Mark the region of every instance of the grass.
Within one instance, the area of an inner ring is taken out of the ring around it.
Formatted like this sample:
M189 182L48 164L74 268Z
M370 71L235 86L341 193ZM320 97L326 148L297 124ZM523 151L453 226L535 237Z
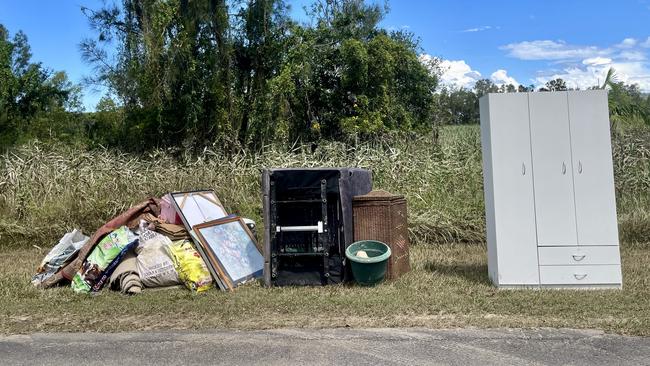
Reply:
M650 275L647 270L650 254L650 133L646 130L616 132L613 142L617 198L625 285L623 291L498 291L489 284L486 266L480 144L477 126L443 128L439 144L432 144L429 137L348 146L338 143L323 143L314 152L300 146L289 151L273 146L254 156L243 153L226 157L207 149L200 157L176 157L162 150L140 157L112 151L90 151L32 143L0 156L0 334L42 331L113 331L159 329L310 327L342 326L515 327L555 327L598 328L619 333L650 335ZM108 219L149 195L158 196L169 191L202 188L214 188L229 211L250 217L261 223L260 168L292 166L358 166L373 169L375 187L405 194L408 200L413 272L397 281L370 288L347 286L267 289L252 283L230 293L212 291L200 297L183 290L166 290L127 297L106 291L95 297L74 295L67 287L43 291L32 288L28 281L40 260L63 233L77 227L89 234Z
M650 335L650 279L647 273L650 250L643 248L623 249L624 290L565 290L497 290L490 285L487 275L485 246L461 244L457 245L417 245L412 252L413 271L398 280L371 288L348 286L281 288L264 288L259 283L248 284L232 293L210 291L200 296L181 289L146 292L130 298L107 290L96 296L76 296L68 287L43 290L32 288L28 283L33 269L41 259L43 251L33 248L8 250L0 258L0 333L18 333L60 331L93 331L106 332L163 329L192 329L215 328L259 329L283 327L369 327L418 326L441 328L470 326L483 327L551 327L596 328L618 333L641 335Z

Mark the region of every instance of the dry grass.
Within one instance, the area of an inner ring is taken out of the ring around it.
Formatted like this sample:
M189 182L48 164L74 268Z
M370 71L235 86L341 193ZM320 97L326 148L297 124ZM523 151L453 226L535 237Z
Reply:
M352 147L337 143L323 143L313 154L308 146L288 150L273 145L255 156L243 152L229 157L207 150L199 157L175 157L163 151L156 151L144 156L135 156L114 151L87 151L34 143L15 150L0 158L0 247L34 245L49 247L65 232L72 228L80 228L89 233L118 213L151 195L158 196L170 191L204 188L215 189L228 210L261 221L260 170L268 167L356 166L373 170L375 186L406 195L409 203L409 217L412 242L421 243L484 243L484 217L480 140L478 126L444 127L438 144L432 144L428 137L407 141L402 140L385 143L362 144ZM650 236L650 130L617 134L613 142L619 218L621 237L627 243L646 242Z
M384 144L365 144L352 148L339 143L324 143L313 153L307 148L299 147L289 151L273 145L254 157L243 152L228 158L208 150L201 156L176 158L160 150L144 156L135 156L114 151L87 151L31 144L11 152L0 160L0 247L30 245L49 246L68 229L76 227L90 233L108 219L150 195L159 196L170 191L204 188L214 188L228 210L261 221L260 171L267 167L357 166L373 170L375 186L408 195L413 239L422 242L481 242L484 236L480 146L477 128L467 128L443 133L442 145L434 145L426 138L391 146Z
M480 144L477 126L443 128L439 145L431 144L427 137L407 142L364 144L352 147L336 143L323 144L312 154L309 148L283 149L274 146L255 156L242 153L227 158L208 150L202 156L175 158L161 150L142 157L111 151L87 151L31 143L0 158L0 333L47 331L102 331L230 327L243 328L353 326L421 326L440 327L473 326L528 327L539 326L597 328L623 333L650 335L650 275L646 269L650 259L650 134L646 131L617 135L613 141L625 288L621 291L497 291L488 283L485 253ZM214 188L229 210L261 221L261 200L259 188L260 168L292 166L358 166L373 169L375 186L408 196L414 271L398 281L371 288L347 287L266 289L252 283L232 293L213 292L197 297L184 290L154 291L130 298L106 291L96 297L76 296L66 287L39 292L27 283L39 260L63 233L75 227L90 233L108 219L151 194L157 196L169 191L202 188Z
M6 250L0 258L0 333L18 333L60 331L124 331L162 329L196 329L219 328L256 329L284 327L400 327L419 326L441 328L470 326L485 327L551 327L596 328L624 334L650 335L650 277L646 270L650 252L647 248L623 249L624 290L571 291L549 290L498 291L488 283L485 248L480 245L420 245L413 248L412 257L413 271L396 281L371 288L352 286L285 288L266 289L256 283L245 286L232 293L213 291L197 296L181 289L147 292L130 298L107 290L96 296L78 296L67 287L48 290L36 290L28 284L32 270L44 253L34 248Z

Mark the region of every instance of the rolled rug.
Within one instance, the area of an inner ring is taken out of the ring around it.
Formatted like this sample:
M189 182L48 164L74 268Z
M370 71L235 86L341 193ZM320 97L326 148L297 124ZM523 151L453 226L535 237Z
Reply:
M114 271L110 278L110 285L111 289L127 294L136 294L141 292L143 286L141 282L137 268L136 257L135 253L133 251L129 251Z

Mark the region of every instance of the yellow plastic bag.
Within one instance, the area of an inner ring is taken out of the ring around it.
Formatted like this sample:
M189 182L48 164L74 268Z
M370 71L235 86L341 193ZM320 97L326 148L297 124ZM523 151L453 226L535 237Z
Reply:
M180 280L184 283L187 288L198 293L208 290L212 287L212 278L206 266L204 261L192 243L186 240L179 240L167 246L170 256L178 273Z

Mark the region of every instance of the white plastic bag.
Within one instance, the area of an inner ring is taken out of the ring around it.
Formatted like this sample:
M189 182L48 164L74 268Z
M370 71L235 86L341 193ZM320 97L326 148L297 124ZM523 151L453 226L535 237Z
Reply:
M37 270L31 281L33 285L37 286L53 275L75 255L88 240L90 238L75 228L72 232L66 233L44 258Z

